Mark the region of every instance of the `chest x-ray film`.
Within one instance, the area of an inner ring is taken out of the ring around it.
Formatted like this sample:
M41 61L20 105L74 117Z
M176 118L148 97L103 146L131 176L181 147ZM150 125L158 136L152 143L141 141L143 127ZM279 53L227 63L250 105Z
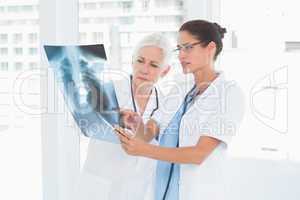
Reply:
M81 45L79 46L44 46L45 51L50 67L54 70L55 79L58 83L63 94L66 103L77 124L81 131L85 136L107 141L109 142L118 143L119 141L113 129L113 125L119 125L120 119L119 108L113 83L110 81L101 80L98 75L103 71L106 58L105 50L103 45Z

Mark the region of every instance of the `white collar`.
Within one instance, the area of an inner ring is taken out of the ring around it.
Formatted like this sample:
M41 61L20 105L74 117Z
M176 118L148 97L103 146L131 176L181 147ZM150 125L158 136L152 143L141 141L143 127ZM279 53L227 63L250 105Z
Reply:
M219 75L210 83L210 84L205 90L204 92L196 97L196 99L201 98L199 99L203 99L207 97L208 96L219 96L220 89L222 89L222 85L224 85L225 77L224 73L221 71L220 71L216 73Z
M132 100L131 85L130 76L129 76L121 80L115 81L114 82L114 83L116 87L117 100L118 100L120 108L122 108L134 110L134 103ZM155 88L153 88L143 114L143 118L149 118L149 116L156 107L157 107L156 102L156 93L154 89ZM138 105L136 105L137 112L140 113L140 111Z

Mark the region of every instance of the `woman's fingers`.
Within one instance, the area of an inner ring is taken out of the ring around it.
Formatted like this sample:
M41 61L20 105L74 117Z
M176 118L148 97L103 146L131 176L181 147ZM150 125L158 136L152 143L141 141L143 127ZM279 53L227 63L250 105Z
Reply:
M134 118L134 116L139 115L137 113L131 110L125 109L121 109L120 112L121 118L123 118L123 120L126 120Z
M137 113L133 111L126 109L122 109L121 111L120 109L121 119L121 123L124 127L132 130L136 129L139 124L142 120L142 117Z
M127 154L132 155L137 155L136 148L137 143L138 145L138 141L130 131L131 130L126 130L120 127L116 126L115 125L114 129L119 138L121 145L122 148Z
M115 131L118 136L121 143L122 144L126 144L127 146L130 142L132 135L131 137L130 133L127 133L123 128L119 127L115 127L115 129L114 127Z
M140 115L138 113L128 109L120 109L120 113L121 117L125 118L129 118L133 119L140 118Z
M133 136L132 135L130 132L126 132L128 131L122 128L123 127L115 126L114 129L121 135L129 139Z
M120 110L120 114L122 126L126 127L127 129L129 125L132 124L131 120L133 113L132 111L123 109L124 110Z

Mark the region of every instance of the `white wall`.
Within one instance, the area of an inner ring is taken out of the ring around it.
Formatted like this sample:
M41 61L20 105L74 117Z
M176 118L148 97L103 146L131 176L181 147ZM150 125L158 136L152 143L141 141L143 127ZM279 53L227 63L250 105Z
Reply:
M6 80L1 80L1 93L4 88L7 93L1 97L0 115L4 116L4 120L0 119L2 123L6 124L2 130L0 127L0 199L13 200L17 200L23 198L35 200L40 200L42 197L42 173L41 169L42 165L41 160L42 156L41 151L41 147L40 122L39 115L34 115L35 111L24 105L28 103L37 103L38 95L27 95L31 91L24 89L28 83L27 75L22 77L20 73L8 73L2 72L0 76L5 76ZM21 98L23 98L24 102L20 102ZM3 105L3 103L7 103L7 105Z

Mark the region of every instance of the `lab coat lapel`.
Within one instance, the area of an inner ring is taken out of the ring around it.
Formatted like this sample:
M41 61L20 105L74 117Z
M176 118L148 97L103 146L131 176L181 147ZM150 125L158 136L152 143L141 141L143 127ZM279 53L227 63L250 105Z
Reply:
M126 78L119 80L114 80L114 82L116 93L117 98L119 105L120 108L123 109L128 109L133 110L133 104L131 96L130 84L130 80L129 77L126 77Z
M145 120L150 118L152 116L150 116L153 110L156 109L157 105L155 104L159 102L156 102L156 93L154 88L153 88L150 96L146 106L145 110L143 114L143 119Z

